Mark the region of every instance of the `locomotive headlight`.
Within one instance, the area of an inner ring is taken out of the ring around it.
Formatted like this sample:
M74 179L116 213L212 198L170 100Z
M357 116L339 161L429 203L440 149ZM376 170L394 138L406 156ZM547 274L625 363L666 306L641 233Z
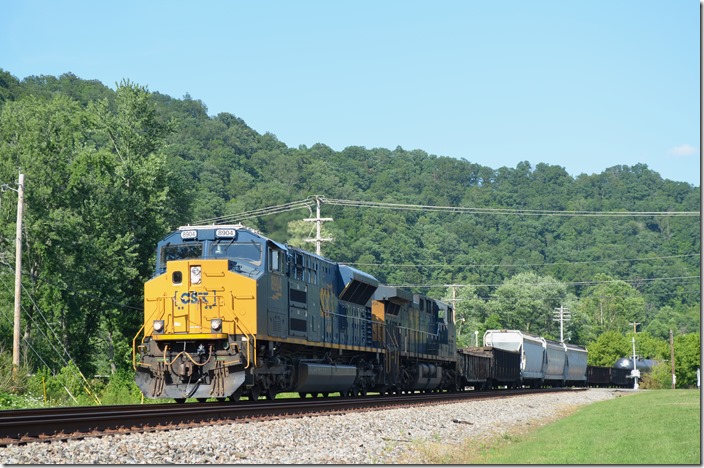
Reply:
M191 284L199 284L201 283L202 275L202 270L200 266L191 266L190 271L191 280Z
M211 331L213 332L217 332L221 331L222 325L222 319L218 318L214 318L216 319L211 319Z
M153 324L153 328L155 333L162 333L164 330L164 320L154 320Z

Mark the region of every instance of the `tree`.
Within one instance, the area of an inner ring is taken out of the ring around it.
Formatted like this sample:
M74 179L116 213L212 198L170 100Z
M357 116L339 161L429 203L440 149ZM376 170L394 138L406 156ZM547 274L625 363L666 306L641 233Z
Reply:
M96 153L86 132L88 125L87 115L75 101L59 95L47 101L29 97L7 103L0 114L0 179L13 181L20 170L25 174L25 184L32 189L25 190L24 242L23 251L24 280L25 302L28 306L22 320L25 327L25 339L53 365L63 364L58 358L65 356L61 348L66 348L76 360L84 357L88 348L85 341L89 312L86 308L76 307L76 303L82 292L83 280L77 280L90 264L89 260L93 243L80 213L83 203L88 201L87 196L79 187L83 179L80 168L88 168ZM14 207L5 203L2 208L4 220L0 244L3 251L14 252ZM34 329L44 331L44 337L34 333ZM50 323L59 325L49 332Z
M676 336L674 340L676 385L681 388L696 385L696 373L697 369L701 369L701 351L700 332Z
M615 364L618 359L631 354L631 344L624 335L616 331L607 331L599 336L596 340L587 346L588 352L588 365L611 367Z
M20 167L26 175L26 200L24 264L29 274L25 281L30 305L23 321L27 327L26 335L42 358L54 368L65 365L64 347L81 368L94 371L96 347L89 343L105 329L108 348L115 350L112 365L125 365L122 341L129 341L140 324L142 283L151 273L154 245L167 229L170 220L177 219L175 201L169 197L169 174L157 150L169 128L159 120L145 88L124 82L116 91L114 103L106 99L85 109L71 99L58 94L47 101L30 97L7 103L0 114L0 178L12 181ZM3 225L0 248L12 251L12 223ZM2 217L7 219L12 206L4 205ZM47 330L42 337L32 331Z
M599 273L595 277L596 285L589 288L583 295L578 307L591 318L596 335L609 331L626 332L633 322L643 322L645 305L643 297L637 290L627 283L604 274Z
M559 307L561 302L566 296L566 286L551 277L538 275L534 273L528 272L516 275L497 288L493 298L489 304L489 308L501 317L501 321L506 327L548 337L559 338L559 327L553 320L553 309Z
M458 338L458 347L474 346L475 342L474 332L478 330L480 338L487 329L485 323L489 311L486 301L479 297L475 286L468 286L460 288L456 298L458 302L456 303L455 310Z

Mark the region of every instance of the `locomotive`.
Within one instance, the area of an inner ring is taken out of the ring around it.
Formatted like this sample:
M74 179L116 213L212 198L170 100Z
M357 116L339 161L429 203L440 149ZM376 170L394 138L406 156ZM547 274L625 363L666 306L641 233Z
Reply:
M144 322L133 341L133 363L139 388L146 397L184 402L189 398L237 401L243 396L256 400L263 396L273 400L281 392L326 396L338 392L343 396L363 396L369 392L388 393L444 391L572 385L613 385L611 372L604 374L587 368L587 349L578 346L556 342L515 330L490 330L485 333L483 347L457 349L454 309L446 303L396 287L384 285L365 272L288 245L277 243L255 230L239 225L184 226L166 236L157 246L155 275L144 285Z
M369 274L300 249L278 243L243 225L182 226L158 243L155 276L144 285L144 324L133 341L133 361L138 386L146 397L175 399L178 403L192 397L203 401L209 398L238 400L243 395L256 400L262 395L272 400L280 392L318 395L336 392L349 396L365 395L368 391L389 392L452 390L457 386L457 356L453 309L445 303L397 288L380 285L378 280Z

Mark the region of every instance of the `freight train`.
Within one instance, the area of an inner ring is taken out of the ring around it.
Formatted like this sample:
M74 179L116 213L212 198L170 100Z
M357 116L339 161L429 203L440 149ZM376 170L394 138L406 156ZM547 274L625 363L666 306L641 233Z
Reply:
M488 331L483 348L457 349L454 311L448 304L396 287L383 285L370 274L294 247L275 242L255 230L239 225L181 226L157 244L155 275L144 286L144 323L133 341L133 361L138 385L145 397L183 402L188 398L238 401L241 397L274 399L279 392L297 392L300 396L336 393L346 396L363 396L369 392L388 393L450 391L504 387L587 384L586 349L554 342L515 331Z

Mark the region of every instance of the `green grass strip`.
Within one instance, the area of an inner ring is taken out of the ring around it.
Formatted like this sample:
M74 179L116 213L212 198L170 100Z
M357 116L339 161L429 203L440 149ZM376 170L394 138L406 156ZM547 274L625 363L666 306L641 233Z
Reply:
M419 448L428 463L473 464L701 464L701 445L700 392L696 390L651 390L641 391L611 400L599 402L580 408L567 417L528 433L508 433L490 442L467 441L461 448L449 451L427 446Z

